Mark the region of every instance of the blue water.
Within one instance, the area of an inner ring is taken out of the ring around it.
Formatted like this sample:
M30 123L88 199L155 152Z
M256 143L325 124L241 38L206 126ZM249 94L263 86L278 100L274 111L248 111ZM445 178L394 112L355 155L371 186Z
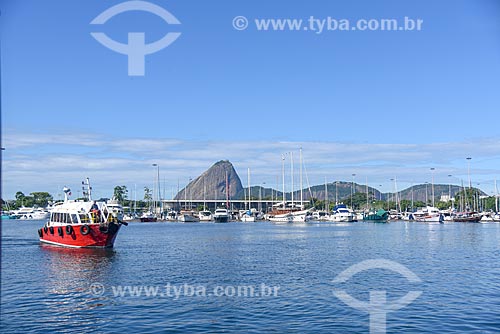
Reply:
M359 300L368 301L370 290L385 290L388 304L411 291L422 291L420 297L404 308L387 314L387 333L500 333L500 224L432 224L396 222L388 224L361 223L343 224L273 225L269 223L191 224L165 223L133 223L121 229L113 250L74 250L40 245L37 239L37 229L43 222L14 221L4 220L2 224L1 313L1 333L44 333L197 333L369 333L369 313L350 307L333 295L333 290L343 290ZM405 266L420 278L421 282L410 282L400 274L384 269L373 269L358 273L345 283L332 283L333 278L352 265L368 259L387 259ZM142 286L161 287L162 296L113 295L118 286ZM232 289L242 285L260 288L263 283L267 288L278 287L276 296L266 291L255 297L231 295ZM179 290L186 286L185 294L168 295L165 287L169 284ZM229 288L227 296L208 295L216 287ZM188 287L206 287L207 295L193 295Z

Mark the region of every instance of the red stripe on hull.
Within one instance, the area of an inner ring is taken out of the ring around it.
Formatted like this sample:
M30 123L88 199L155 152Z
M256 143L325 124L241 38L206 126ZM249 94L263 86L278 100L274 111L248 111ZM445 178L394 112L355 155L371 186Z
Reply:
M39 241L60 246L75 247L83 247L106 248L113 247L114 241L121 225L116 225L116 231L108 233L103 233L99 228L99 224L89 224L89 234L82 234L82 225L67 225L72 226L72 230L70 234L67 233L66 226L61 226L63 234L59 236L58 230L58 226L52 226L54 234L50 233L50 229L48 228L46 233L44 228L41 229L42 233Z

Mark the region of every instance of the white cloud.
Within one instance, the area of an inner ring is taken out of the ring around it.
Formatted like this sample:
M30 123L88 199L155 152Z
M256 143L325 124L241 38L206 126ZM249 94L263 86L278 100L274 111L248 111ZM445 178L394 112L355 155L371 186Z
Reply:
M26 193L45 190L55 194L64 185L71 185L78 188L81 180L89 175L99 196L110 196L114 185L127 185L130 189L135 185L142 191L143 185L152 185L155 175L154 163L160 164L161 182L165 181L166 193L169 197L179 181L182 188L190 178L196 177L218 160L226 159L232 162L244 180L247 167L251 167L253 184L275 185L277 177L281 175L281 155L286 152L294 151L295 171L299 172L299 147L302 147L309 180L313 184L322 184L326 176L330 182L337 180L352 180L352 174L356 173L355 182L364 183L367 177L370 185L383 185L383 192L392 190L391 178L397 177L401 188L417 183L431 182L430 167L435 167L435 183L457 183L467 178L467 156L472 156L471 169L474 179L488 189L482 189L491 193L493 181L499 174L500 138L483 138L460 142L424 144L407 144L316 142L243 142L188 141L166 138L117 138L94 134L76 134L66 135L7 133L3 139L5 148L2 165L3 192L7 198L12 198L16 191L20 190ZM290 174L289 158L287 157L286 175ZM298 184L298 174L294 183Z

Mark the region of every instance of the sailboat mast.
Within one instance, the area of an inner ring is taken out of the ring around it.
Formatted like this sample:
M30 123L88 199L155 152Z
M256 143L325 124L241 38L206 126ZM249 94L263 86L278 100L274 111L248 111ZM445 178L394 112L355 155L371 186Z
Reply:
M204 202L203 211L206 211L206 185L205 178L203 178L203 188L204 186L203 198Z
M499 197L498 195L497 180L495 180L495 208L497 209L494 211L498 213L498 197Z
M303 201L303 170L302 172L303 166L303 161L302 152L302 148L300 148L299 153L299 160L300 166L299 171L300 171L299 175L300 181L300 200L301 210L305 209L304 208Z
M286 207L285 187L285 156L286 155L282 154L282 189L283 205L284 210Z
M248 168L247 171L248 190L248 210L251 210L251 194L250 177L250 168Z
M229 211L230 210L229 203L229 189L228 174L226 170L225 174L226 184L226 207Z
M369 199L368 184L368 178L366 175L366 201L367 207L366 205L366 210L369 210Z
M293 209L294 207L294 178L293 161L293 152L290 152L291 170L291 204Z
M327 181L327 177L325 177L325 211L329 212L328 197L328 192Z

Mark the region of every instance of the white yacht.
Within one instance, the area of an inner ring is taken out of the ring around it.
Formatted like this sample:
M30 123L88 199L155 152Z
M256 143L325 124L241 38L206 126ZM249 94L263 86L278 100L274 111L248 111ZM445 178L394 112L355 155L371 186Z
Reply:
M50 213L48 210L40 208L22 207L20 209L14 212L11 216L11 218L23 220L42 220L47 219L50 217Z
M229 213L227 209L225 209L219 208L221 209L216 209L213 216L215 222L220 223L225 223L229 221Z
M330 220L336 222L352 222L355 220L356 216L354 212L344 204L339 204L334 207L334 208L331 215L330 216Z
M198 215L200 221L212 221L214 220L211 211L207 210L203 210L199 212Z
M329 215L327 211L314 211L312 214L312 219L315 221L327 221L330 219Z
M420 208L415 212L411 213L409 216L409 220L412 220L422 222L444 222L444 215L435 207L429 206L424 207L426 208Z
M196 214L192 211L183 211L185 210L181 211L179 216L178 219L180 221L185 223L188 222L199 222L200 220Z
M111 200L106 201L106 205L110 213L115 218L119 221L123 221L124 219L124 211L122 205L114 198Z
M176 211L174 210L169 210L166 214L165 218L166 218L167 221L177 221L178 219L178 215Z

